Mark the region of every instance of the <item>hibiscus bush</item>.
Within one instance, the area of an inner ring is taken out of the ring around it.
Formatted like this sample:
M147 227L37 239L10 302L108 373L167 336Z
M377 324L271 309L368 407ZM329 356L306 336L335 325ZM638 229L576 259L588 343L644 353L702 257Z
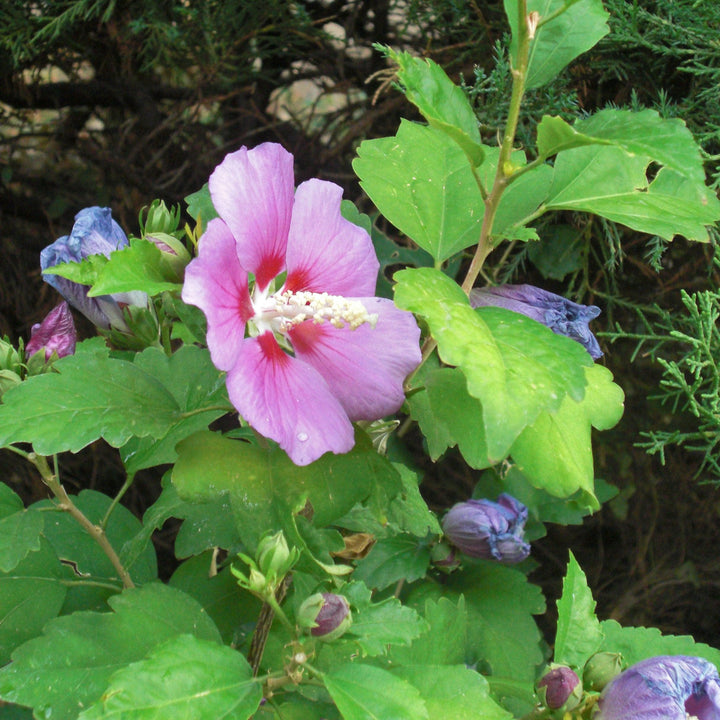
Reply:
M703 243L720 215L720 202L706 183L700 151L684 122L647 110L605 109L570 122L550 114L539 119L532 147L516 147L525 91L543 87L608 33L602 0L506 0L512 84L504 129L495 147L483 141L469 96L437 63L381 46L392 67L391 78L422 119L401 121L394 136L362 141L352 167L378 216L363 215L332 181L295 181L293 155L277 142L233 149L185 202L189 219L159 199L141 211L139 237L129 237L104 206L80 209L69 233L47 246L38 259L44 278L64 299L18 348L5 341L0 356L0 446L31 464L50 496L26 506L7 484L0 485L0 696L0 717L81 718L394 719L454 718L715 719L720 716L720 652L688 638L599 618L583 569L569 553L551 647L535 621L547 608L541 589L530 582L533 543L550 523L576 525L615 493L593 473L592 432L611 429L622 417L624 395L602 362L603 349L588 325L602 310L528 284L495 284L513 244L555 241L539 218L556 211L584 212L669 241L677 235ZM69 495L57 458L101 439L118 451L127 476L113 496L89 487ZM480 478L472 496L436 513L420 495L421 469L453 449ZM120 503L139 472L162 469L159 498L139 520ZM160 581L152 535L172 518L180 525L173 546L179 564L167 582ZM69 305L94 323L98 335L78 342ZM379 229L381 217L407 239L401 245ZM422 454L407 441L421 436Z

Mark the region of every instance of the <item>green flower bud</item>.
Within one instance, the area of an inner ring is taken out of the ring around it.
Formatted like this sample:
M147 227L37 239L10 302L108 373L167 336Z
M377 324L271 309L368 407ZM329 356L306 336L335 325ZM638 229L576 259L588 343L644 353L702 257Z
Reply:
M551 663L537 684L537 692L542 702L552 710L557 710L563 713L570 711L579 705L583 696L583 687L576 673L567 666Z
M618 675L622 672L623 661L621 653L605 652L601 652L592 656L586 664L583 673L583 683L587 689L600 692Z
M431 560L434 566L440 571L448 574L459 568L461 563L458 553L455 548L444 542L440 542L433 547L431 551Z
M179 205L169 210L162 200L157 199L152 202L150 206L142 209L139 216L139 223L143 236L153 235L158 233L165 234L173 234L178 230L181 214Z
M282 531L275 534L261 539L258 545L256 557L260 571L273 583L282 578L289 572L299 557L299 552L296 548L290 549Z

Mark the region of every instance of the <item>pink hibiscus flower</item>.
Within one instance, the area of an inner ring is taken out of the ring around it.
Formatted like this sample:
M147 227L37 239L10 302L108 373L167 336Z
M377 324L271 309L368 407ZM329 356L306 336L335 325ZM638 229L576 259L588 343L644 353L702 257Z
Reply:
M379 265L368 233L340 216L341 187L315 178L303 183L294 191L293 156L277 144L265 143L251 150L244 147L226 157L209 178L210 195L220 218L211 220L199 244L199 254L186 269L182 300L202 309L208 321L207 343L215 366L227 373L228 396L243 418L261 434L276 441L298 466L308 464L326 452L345 453L355 444L352 421L377 419L397 411L404 400L403 380L420 363L419 330L412 315L395 307L391 300L373 297Z

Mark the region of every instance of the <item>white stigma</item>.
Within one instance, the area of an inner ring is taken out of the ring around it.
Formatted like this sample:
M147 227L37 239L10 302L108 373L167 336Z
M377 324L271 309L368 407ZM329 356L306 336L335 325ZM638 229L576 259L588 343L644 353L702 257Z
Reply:
M366 323L374 328L378 318L377 314L370 314L360 301L348 299L341 296L305 291L296 292L284 291L262 299L262 302L255 305L256 313L255 320L258 324L268 323L280 332L286 332L296 325L309 320L316 324L328 322L337 328L347 327L354 330Z

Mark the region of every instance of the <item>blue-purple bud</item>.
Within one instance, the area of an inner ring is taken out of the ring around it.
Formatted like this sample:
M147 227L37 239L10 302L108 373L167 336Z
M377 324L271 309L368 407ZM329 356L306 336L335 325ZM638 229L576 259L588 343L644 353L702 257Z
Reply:
M352 625L352 617L347 599L343 596L333 593L317 593L304 600L298 611L298 621L302 626L310 628L311 635L326 641L330 641L338 638Z
M71 234L60 238L42 250L40 257L40 264L43 271L62 263L79 262L92 255L102 255L109 257L112 252L128 246L128 239L118 224L112 219L110 208L90 207L82 210L76 215ZM88 287L57 275L43 273L43 279L54 288L74 307L81 312L96 326L107 329L111 325L122 330L126 330L126 324L123 318L122 307L128 305L144 307L148 302L146 294L142 292L129 292L88 298Z
M604 690L599 701L599 711L593 720L685 720L689 717L698 720L718 720L720 716L720 678L716 667L710 662L702 658L685 656L658 656L636 663L615 678Z
M488 306L504 308L527 316L545 325L554 332L570 338L582 344L593 358L598 360L603 354L596 339L589 328L589 322L600 314L601 310L596 306L587 306L573 302L563 297L528 284L508 285L494 287L476 288L471 291L469 297L471 306L475 308Z
M571 668L561 665L551 664L548 670L537 683L537 691L544 704L550 709L568 711L574 709L581 701L583 694L583 688L578 676Z
M73 354L75 350L77 336L71 312L67 302L63 301L50 312L41 323L33 325L31 331L31 338L25 347L25 358L30 358L37 352L44 348L44 358L46 363L52 356L53 352L57 353L58 358Z
M470 557L492 559L507 564L519 563L530 554L530 546L524 539L524 528L528 515L527 507L508 494L501 494L496 502L485 499L477 500L473 499L454 505L443 518L442 524L445 537L462 552Z

